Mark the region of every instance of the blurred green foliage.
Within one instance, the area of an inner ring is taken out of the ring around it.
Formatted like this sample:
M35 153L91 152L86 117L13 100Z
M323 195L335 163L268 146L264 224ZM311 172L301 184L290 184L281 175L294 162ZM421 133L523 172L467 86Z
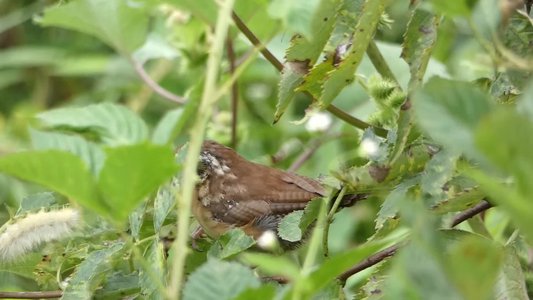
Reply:
M0 0L0 207L0 291L62 290L66 299L117 298L175 299L178 295L167 295L175 252L188 249L170 249L179 212L174 209L181 188L178 180L183 162L183 147L192 136L202 136L232 146L250 160L320 179L335 192L343 186L348 193L365 193L368 199L326 218L327 207L316 200L303 212L290 213L280 224L280 235L291 241L301 240L305 228L318 221L308 241L291 253L255 253L255 241L235 229L218 240L203 239L189 252L183 270L187 276L181 291L184 299L315 299L527 299L533 295L533 211L531 204L533 180L533 33L531 1L475 0L390 0L236 0L233 12L283 65L283 72L257 52L243 29L231 24L217 78L217 89L232 79L234 64L239 73L236 92L226 89L214 106L205 132L190 132L199 119L202 95L216 25L224 1L106 0ZM68 205L82 209L83 225L68 239L44 245L5 235L7 228L43 209L55 210ZM396 255L362 272L347 273L350 267L393 243L399 247ZM461 212L471 209L485 199L496 207L461 223L455 230L450 225ZM5 261L6 240L16 247L20 243L30 244L16 263ZM260 280L281 274L290 282L282 284ZM198 224L191 220L190 232Z

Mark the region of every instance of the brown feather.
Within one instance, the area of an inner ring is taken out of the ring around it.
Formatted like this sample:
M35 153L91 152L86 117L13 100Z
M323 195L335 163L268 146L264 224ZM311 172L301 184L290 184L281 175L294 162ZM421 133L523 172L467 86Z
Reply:
M205 164L202 169L205 173L199 175L204 180L197 186L198 200L193 205L193 213L209 235L216 237L228 230L235 227L240 227L248 233L257 238L264 230L277 230L277 225L283 216L291 212L304 209L308 202L315 198L324 196L326 192L323 186L317 181L306 177L258 164L248 161L231 149L212 141L206 141L203 145L201 157L201 161Z

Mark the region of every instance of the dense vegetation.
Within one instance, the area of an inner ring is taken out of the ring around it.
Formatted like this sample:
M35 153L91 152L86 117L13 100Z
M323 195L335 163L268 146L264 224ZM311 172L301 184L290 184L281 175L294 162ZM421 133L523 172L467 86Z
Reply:
M179 299L526 299L533 294L533 104L533 33L531 1L478 0L428 1L348 0L112 0L16 1L0 2L0 228L0 297L20 296L59 297L66 299L118 298ZM297 250L284 253L275 248L275 241L255 241L239 230L232 230L216 241L206 237L191 244L190 235L197 225L190 213L199 150L204 137L232 146L249 160L319 178L331 189L331 197L312 201L305 210L288 214L279 225L279 235L286 241L300 241L307 228L313 228ZM367 194L367 199L336 213L338 194Z

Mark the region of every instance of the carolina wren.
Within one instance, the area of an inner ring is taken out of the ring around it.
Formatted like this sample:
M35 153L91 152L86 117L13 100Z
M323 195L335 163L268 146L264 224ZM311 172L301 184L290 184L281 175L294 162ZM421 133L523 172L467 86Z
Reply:
M240 228L247 234L257 239L267 230L277 233L278 224L285 215L291 212L304 209L308 202L312 199L326 195L326 190L318 181L292 173L251 162L239 155L234 150L213 141L204 141L197 170L200 178L196 188L197 197L193 198L192 210L194 215L203 229L209 236L216 238L231 229L236 227ZM353 194L344 198L350 201L354 200Z

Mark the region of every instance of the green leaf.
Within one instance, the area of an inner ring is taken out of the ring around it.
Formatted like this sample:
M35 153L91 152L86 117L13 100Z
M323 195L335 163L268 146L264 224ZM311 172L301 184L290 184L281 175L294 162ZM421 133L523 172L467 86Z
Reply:
M290 46L286 49L285 58L287 62L304 62L309 67L315 64L319 57L322 53L327 42L330 37L332 31L337 17L337 11L342 3L342 1L334 0L319 0L318 6L316 9L316 14L312 16L310 25L311 37L297 35L292 38Z
M474 145L474 136L473 131L482 117L488 113L491 107L489 97L470 83L450 80L434 77L429 80L421 89L413 94L415 114L421 127L435 140L439 143L447 147L451 151L456 151L467 155L471 158L481 158Z
M395 189L391 191L384 201L376 219L376 229L380 229L385 223L388 220L396 217L400 209L402 201L407 197L409 190L419 182L420 178L415 176L414 178L408 179L399 184Z
M355 29L353 39L354 43L349 50L349 54L343 59L341 63L325 75L318 84L322 87L320 94L313 93L313 91L309 91L319 102L321 108L328 107L343 88L354 81L356 71L361 61L369 43L372 39L378 23L388 1L386 0L375 0L368 1L364 4L362 13ZM314 67L318 68L320 64Z
M456 162L458 158L458 155L445 150L442 150L434 155L426 165L426 167L420 179L421 188L423 192L433 196L439 196L443 194L443 187L451 178L454 174Z
M388 275L388 280L384 285L385 289L384 292L388 299L461 299L460 295L448 277L444 269L443 262L443 254L442 243L435 243L435 241L420 240L420 233L416 233L415 243L411 243L404 247L394 258L392 262L392 268ZM434 236L439 233L433 232Z
M180 122L180 120L183 114L184 108L179 108L167 112L159 122L153 132L151 141L156 144L162 144L160 145L171 143L172 139L175 135L173 133Z
M77 0L61 5L53 6L45 10L44 15L37 21L44 26L54 26L77 31L91 35L98 38L120 52L127 54L131 53L144 42L146 34L148 22L148 15L142 2L135 3L124 0L109 1L105 0Z
M528 87L520 97L517 102L517 111L521 113L527 117L530 121L533 121L533 80L532 80L528 83Z
M257 266L260 270L268 275L275 276L283 276L291 280L295 280L300 277L300 273L299 268L294 262L283 256L275 256L271 254L263 253L244 253L241 258L248 264L252 265Z
M286 62L282 71L281 79L279 84L278 101L274 118L275 124L281 117L294 97L296 93L295 89L303 82L303 76L307 73L309 68L314 65L322 52L330 36L335 24L338 9L342 1L330 0L321 0L316 13L313 17L310 25L312 29L312 39L299 35L294 36L291 40L291 44L287 49L285 55ZM286 1L283 3L290 3Z
M330 72L333 72L335 69L333 58L333 56L330 56L324 61L316 65L305 75L304 80L301 85L297 87L296 91L303 92L307 92L316 98L322 93L324 80L325 80Z
M309 282L306 286L305 294L310 296L322 289L344 272L357 263L362 261L373 253L379 250L383 246L382 243L367 243L358 247L333 256L320 265L318 269L310 274L307 280Z
M14 263L0 261L0 272L5 273L15 274L24 278L35 281L35 276L36 266L41 262L43 257L41 253L29 253L23 257L25 259L21 259L14 264Z
M312 24L315 15L321 12L319 9L321 2L332 2L332 0L296 0L292 1L274 0L271 3L268 9L269 14L274 18L281 19L286 28L293 32L299 33L306 37L309 40L313 40L314 33Z
M445 0L431 0L431 3L434 9L448 16L469 16L478 0L456 0L452 2Z
M54 66L65 57L65 49L57 47L41 46L31 45L33 46L28 46L10 47L4 50L0 51L0 68L7 68L11 67L15 68L34 67L43 67Z
M494 299L500 300L509 299L525 300L529 299L528 292L525 283L525 278L519 258L516 253L516 250L512 247L506 247L501 271L495 286Z
M165 281L165 255L163 245L160 241L154 240L149 247L146 255L149 264L151 274L157 276L157 278L153 278L153 277L149 275L148 271L141 268L139 275L139 281L141 290L143 295L149 299L164 299L164 295L161 295L154 280L158 280L162 283L166 282Z
M473 235L462 239L454 244L452 246L448 254L449 258L447 264L448 271L452 280L458 288L459 292L464 296L464 299L490 299L493 292L493 287L496 282L503 258L503 249L493 241Z
M304 212L301 218L299 226L301 230L301 231L305 233L309 227L311 225L315 222L319 214L321 208L322 202L325 200L322 198L317 198L312 200L305 206Z
M44 207L49 207L56 202L56 200L53 193L49 192L38 193L29 195L23 198L20 204L20 208L17 212L17 215L30 211L40 209Z
M153 133L152 138L152 142L156 144L165 144L172 143L179 135L183 133L192 117L194 117L200 101L196 101L195 99L191 98L186 104L184 108L180 108L172 110L166 113L161 120L157 125Z
M475 133L475 142L481 152L495 165L501 169L514 176L518 188L523 195L527 197L533 194L533 154L533 138L530 136L533 131L533 122L526 117L511 110L498 110L486 117L479 125Z
M227 232L218 239L213 245L208 254L209 255L217 258L222 259L228 258L240 253L254 245L255 243L254 239L247 235L246 235L244 231L238 228L236 228Z
M109 145L117 145L132 144L147 140L148 130L146 125L142 119L130 110L122 106L109 103L103 103L76 108L61 108L48 111L39 114L37 118L46 126L54 128L64 128L76 131L88 131L96 134L101 138L103 142Z
M124 272L116 272L110 274L106 276L105 282L103 286L99 288L97 288L94 294L93 299L118 299L122 298L135 294L139 292L139 276L136 272L134 273L125 274Z
M160 187L155 198L154 203L154 228L156 232L159 232L168 214L174 205L176 201L175 196L177 189L178 181L174 178L171 183Z
M502 18L500 10L499 0L478 0L474 9L471 16L471 25L476 31L478 35L478 38L492 39L493 35L496 34L497 30Z
M278 233L281 239L292 242L300 241L302 238L302 231L299 226L302 217L304 212L303 210L298 210L300 211L295 211L290 213L283 217L278 226Z
M290 103L296 94L295 90L303 81L303 74L298 70L294 69L292 64L287 64L286 62L284 69L282 70L280 84L279 82L278 100L275 113L273 122L277 123L284 113L288 107Z
M139 145L123 146L106 149L107 158L99 176L98 185L103 199L109 208L109 212L112 218L117 221L124 221L128 216L139 204L144 198L154 191L174 174L177 170L172 149L167 146L159 146L147 144L137 144Z
M52 132L47 132L36 130L30 128L30 135L33 148L37 150L44 150L53 149L66 151L75 154L81 158L89 168L93 175L97 175L101 169L102 166L105 159L105 155L102 149L95 144L88 141L78 136Z
M155 33L151 33L148 37L146 41L142 47L138 49L133 53L133 57L138 64L144 65L148 61L154 59L163 58L167 60L172 60L179 56L179 53L177 49L173 47L170 43L161 36Z
M143 201L141 205L137 206L132 213L128 216L129 222L129 228L131 236L137 241L140 239L140 233L146 211L147 205L147 201Z
M275 299L276 292L276 288L274 285L270 284L266 284L256 288L249 288L245 290L237 296L234 300L247 300L251 299L258 300L268 300Z
M465 210L473 206L487 195L478 188L473 188L457 192L455 191L450 191L446 193L443 200L438 202L431 206L432 210L439 214L461 211Z
M64 195L69 198L78 203L97 212L105 214L108 208L100 202L96 192L94 180L87 167L79 157L71 153L55 150L48 150L46 151L29 151L12 154L0 157L0 171L15 177L42 185Z
M408 27L404 35L404 41L402 47L402 52L401 57L409 64L411 76L409 83L409 90L412 91L421 83L431 56L432 49L436 42L437 38L437 31L439 23L439 17L425 10L419 9L415 9L409 22Z
M209 258L207 262L190 275L183 291L183 300L227 300L232 299L248 288L254 288L259 287L260 282L251 269L238 263L222 261L213 258Z
M179 0L172 3L176 6L182 8L191 13L195 16L199 18L204 22L211 25L214 25L217 18L217 8L218 10L217 4L212 1L208 0Z
M503 183L503 182L486 173L476 169L466 170L465 173L479 183L480 187L490 198L494 202L498 204L501 208L506 210L513 222L517 224L521 229L529 238L533 238L533 219L530 210L530 203L528 195L524 196L519 193L516 188Z
M93 293L101 283L109 274L118 258L117 255L123 249L124 243L115 243L102 250L92 251L83 262L79 264L76 271L70 279L66 288L64 289L62 299L68 300L87 299L92 299Z

